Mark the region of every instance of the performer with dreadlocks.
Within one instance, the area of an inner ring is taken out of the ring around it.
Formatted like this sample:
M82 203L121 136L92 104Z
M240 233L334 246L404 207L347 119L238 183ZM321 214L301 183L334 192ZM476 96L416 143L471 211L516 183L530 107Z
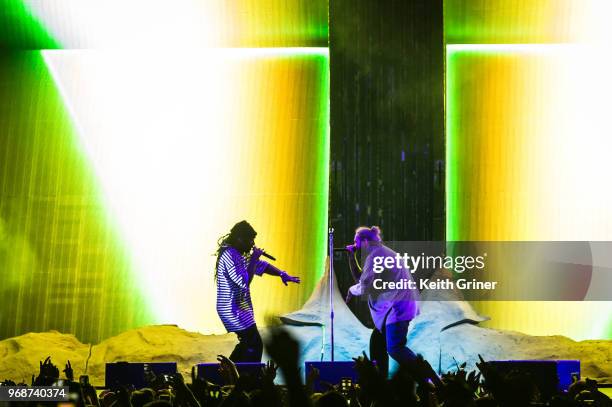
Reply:
M286 286L289 282L300 283L300 278L292 276L259 258L264 251L254 246L254 240L257 233L247 221L241 221L234 225L229 233L220 239L217 254L215 277L217 285L217 311L220 318L228 332L236 332L239 342L231 354L230 359L235 362L261 362L263 346L255 321L249 286L254 275L260 276L264 273L279 277Z

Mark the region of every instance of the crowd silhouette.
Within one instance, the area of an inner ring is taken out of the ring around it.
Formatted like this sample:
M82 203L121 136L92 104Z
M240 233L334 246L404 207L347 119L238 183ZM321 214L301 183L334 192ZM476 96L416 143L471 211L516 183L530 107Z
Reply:
M350 406L375 407L399 406L440 407L498 406L504 407L541 406L612 406L610 399L598 390L596 382L588 379L574 382L567 392L560 392L547 400L543 399L533 379L527 375L516 372L503 375L480 357L477 371L467 372L464 364L434 380L429 377L432 370L428 362L419 356L414 366L400 368L390 380L383 376L373 362L364 354L354 359L359 383L348 386L332 385L323 393L314 392L313 385L318 375L316 368L306 373L305 384L298 364L300 348L297 341L280 327L272 333L265 346L272 360L265 365L260 377L241 376L233 362L225 356L218 356L220 374L225 384L221 386L208 382L205 378L196 376L195 366L191 374L191 382L187 383L181 374L156 376L152 374L146 377L148 386L137 390L121 384L99 392L83 377L75 381L71 365L67 362L61 379L59 368L54 365L50 357L40 363L39 375L33 375L30 385L37 386L63 385L69 388L69 400L62 406L87 407L246 407L251 406L274 407L346 407ZM283 373L284 385L274 384L278 369ZM5 380L1 386L27 386L27 384ZM26 402L19 401L4 404L26 406ZM30 405L49 404L29 402Z

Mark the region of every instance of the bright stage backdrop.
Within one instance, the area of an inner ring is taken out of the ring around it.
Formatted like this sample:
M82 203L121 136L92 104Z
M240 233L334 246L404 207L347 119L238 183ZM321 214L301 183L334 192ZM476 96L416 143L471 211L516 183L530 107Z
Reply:
M290 7L281 1L247 1L233 7L223 2L183 1L169 2L105 2L97 5L65 0L44 2L26 1L3 11L3 47L10 49L0 60L0 337L53 329L76 334L82 341L97 341L130 328L156 323L170 323L205 333L224 333L215 311L216 292L213 275L217 239L239 220L248 219L259 232L255 243L276 255L278 266L302 278L303 284L286 287L271 277L254 280L253 293L259 323L302 306L323 272L327 223L329 140L329 65L327 43L327 2L298 2Z
M612 191L609 187L612 171L608 158L612 143L609 96L612 90L611 69L612 27L607 20L612 10L612 4L606 1L588 0L533 1L529 0L477 0L468 2L445 0L446 68L447 240L612 240ZM479 311L492 317L489 326L540 335L563 334L575 339L612 338L612 302L484 302L476 305Z

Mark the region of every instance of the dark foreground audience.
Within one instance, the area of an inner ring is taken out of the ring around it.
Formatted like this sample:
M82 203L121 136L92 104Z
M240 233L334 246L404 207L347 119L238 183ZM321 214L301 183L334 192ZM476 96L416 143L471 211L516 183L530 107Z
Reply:
M308 372L306 384L302 382L298 365L299 355L298 343L280 328L271 337L267 345L268 353L276 363L269 362L263 370L261 380L240 376L234 364L227 357L219 356L220 372L227 385L220 387L197 377L192 368L191 383L185 383L182 374L159 377L149 376L149 387L138 390L122 387L102 391L99 395L86 379L75 382L69 361L64 369L65 379L60 379L59 369L52 363L50 357L40 364L40 371L37 377L32 377L32 385L40 386L61 385L68 386L70 391L70 401L61 405L80 407L92 406L101 407L244 407L252 406L273 407L351 407L355 406L370 407L418 406L423 407L460 407L583 406L612 406L611 400L597 389L597 382L590 380L575 382L567 393L561 393L548 400L541 400L538 390L528 376L514 373L502 376L482 359L477 366L480 372L467 372L463 363L455 372L444 374L441 380L430 381L432 369L428 362L419 357L415 366L410 369L400 369L392 379L388 380L380 374L375 365L364 355L354 359L359 378L359 385L332 387L325 393L313 393L312 385L318 374L316 370ZM281 371L285 382L284 387L273 384L278 367ZM27 386L9 381L1 382L1 386ZM14 402L10 405L37 405L37 403Z

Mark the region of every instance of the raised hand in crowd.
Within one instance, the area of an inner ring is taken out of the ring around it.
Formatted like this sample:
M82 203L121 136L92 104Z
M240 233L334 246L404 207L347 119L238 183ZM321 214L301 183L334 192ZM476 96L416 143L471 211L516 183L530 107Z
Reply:
M361 389L358 394L361 405L369 405L374 402L382 400L386 389L386 379L378 370L373 361L370 360L364 351L361 357L353 358L355 365L355 369L358 376Z
M239 378L239 374L237 369L234 363L230 359L223 355L218 355L217 358L220 364L219 371L220 374L226 384L234 386L238 383Z
M442 376L442 385L438 387L440 397L444 400L453 400L453 402L463 405L468 405L472 404L479 386L479 382L473 383L477 376L479 381L480 374L477 375L473 372L470 373L469 380L467 371L465 370L466 362L459 366L455 372L448 372Z
M477 366L481 373L465 371L466 364L457 364L457 370L443 375L438 385L431 377L433 368L419 356L414 364L403 364L391 380L386 380L365 353L354 360L360 383L356 386L347 378L324 394L312 394L312 386L319 373L315 368L308 372L306 387L302 383L299 367L299 343L283 328L272 332L266 345L269 354L275 362L270 361L262 368L261 379L249 381L249 375L239 375L234 362L219 354L220 372L229 385L227 394L218 386L210 384L203 378L196 376L196 366L191 370L191 384L186 385L181 374L159 376L151 386L137 391L130 387L121 386L102 392L98 401L95 388L90 384L87 376L81 376L78 382L73 381L74 374L70 361L66 362L64 372L67 379L63 383L68 386L74 407L160 407L164 406L185 407L229 407L254 406L277 407L305 407L311 405L309 393L315 406L369 406L468 407L472 406L513 407L542 405L541 396L531 376L515 371L503 376L480 356ZM587 379L574 382L567 393L560 392L547 401L550 407L575 406L607 407L612 405L609 398L598 390L597 382ZM39 363L39 373L37 377L32 376L32 384L40 386L57 384L60 370L51 362L51 356ZM273 383L279 366L286 382L286 393ZM6 379L0 386L16 386L15 382ZM481 376L484 380L481 386Z
M274 362L269 360L262 369L261 384L260 388L250 393L251 405L254 406L279 407L283 406L281 398L278 390L274 383L276 376L278 367Z
M67 380L72 381L74 380L74 373L69 360L67 360L65 367L65 368L63 371Z
M223 394L220 387L210 383L203 377L196 376L196 366L193 366L191 370L191 391L202 407L217 406L222 402Z
M268 382L273 383L276 377L277 373L278 366L273 362L275 361L269 360L262 369L262 377L264 381Z
M199 402L187 385L185 383L182 374L177 372L172 376L173 378L172 382L176 397L176 405L183 407L201 407Z
M32 384L38 386L49 386L54 384L59 378L59 369L53 364L51 360L51 356L49 356L43 361L45 362L39 361L39 372L38 376L34 379Z
M484 380L483 384L486 390L492 394L494 398L498 399L502 397L503 387L503 378L495 368L487 363L480 354L478 355L480 362L476 363L477 367L481 373Z

